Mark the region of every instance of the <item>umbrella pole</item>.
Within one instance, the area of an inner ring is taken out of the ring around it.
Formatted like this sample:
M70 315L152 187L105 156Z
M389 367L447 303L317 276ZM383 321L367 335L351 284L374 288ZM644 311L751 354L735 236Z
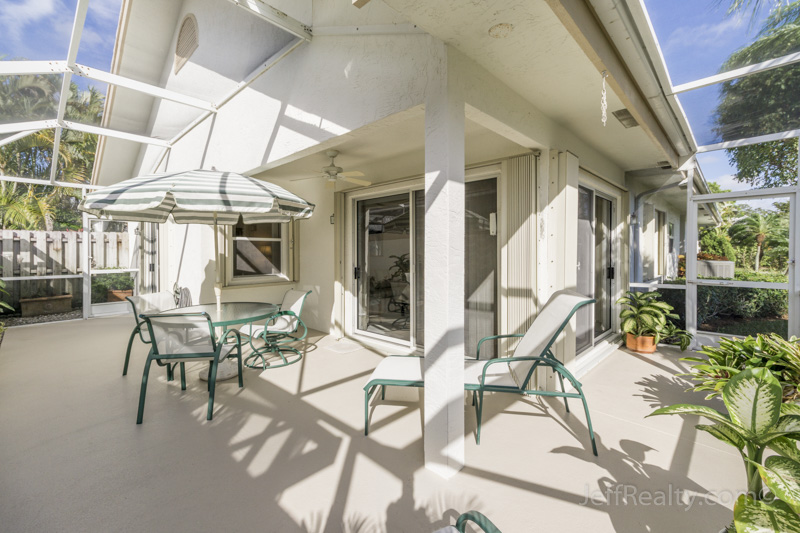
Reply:
M215 211L213 215L214 221L214 235L215 257L215 280L214 289L216 300L217 311L219 312L221 308L221 281L220 264L219 266L220 259L218 239L218 233L217 214Z

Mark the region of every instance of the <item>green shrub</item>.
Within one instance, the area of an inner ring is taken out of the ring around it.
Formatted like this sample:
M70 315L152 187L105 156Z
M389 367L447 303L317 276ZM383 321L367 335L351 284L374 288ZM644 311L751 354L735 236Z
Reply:
M788 296L787 291L779 289L764 289L728 287L704 286L700 285L697 290L698 304L698 323L702 324L714 318L779 318L785 316L788 311Z
M788 279L787 275L781 272L777 272L763 271L757 272L747 269L741 269L737 268L735 271L735 279L739 281L769 282L782 283L786 283Z
M701 230L699 243L701 252L723 257L731 261L735 260L736 254L733 246L727 234L718 228L715 227Z
M108 301L107 294L109 290L132 290L134 286L134 279L130 273L120 273L116 274L105 274L93 276L92 281L91 293L92 295L91 299L92 303L104 303Z

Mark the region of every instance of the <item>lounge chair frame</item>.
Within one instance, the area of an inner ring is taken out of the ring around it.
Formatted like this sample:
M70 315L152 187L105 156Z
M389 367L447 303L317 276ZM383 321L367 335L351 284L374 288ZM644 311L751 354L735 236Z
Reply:
M479 384L465 383L465 391L472 391L472 404L475 408L477 421L476 442L480 445L484 392L511 393L550 397L563 397L566 410L569 414L568 398L581 399L584 409L593 452L597 457L597 448L587 402L580 383L555 357L551 350L558 337L578 310L585 305L596 303L594 299L587 299L576 305L550 339L543 351L543 356L511 357L490 359L484 364ZM511 387L485 384L487 371L492 365L503 363L517 363L524 361L534 361L523 382L524 387ZM385 387L390 386L424 387L424 380L408 380L372 379L365 386L365 436L369 431L369 403L372 395L377 387L381 387L381 399L385 399ZM539 366L550 367L559 378L561 391L544 391L530 388L529 383L534 372ZM524 337L524 334L508 334L485 337L478 342L476 360L480 360L480 351L482 344L486 341L504 338L515 338ZM572 384L577 392L565 392L564 377ZM422 356L400 356L394 355L388 357L409 357L422 359Z

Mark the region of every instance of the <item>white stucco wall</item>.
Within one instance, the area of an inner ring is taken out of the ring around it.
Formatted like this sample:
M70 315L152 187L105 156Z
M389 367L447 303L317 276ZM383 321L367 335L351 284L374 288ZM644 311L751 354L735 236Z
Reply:
M656 210L665 212L667 228L670 223L674 224L674 245L672 254L668 254L668 243L665 238L666 272L666 279L673 279L677 276L678 256L684 253L685 225L685 210L675 204L675 197L668 201L664 198L664 193L658 193L653 195L643 197L640 201L637 217L639 221L639 257L636 257L632 248L630 260L631 273L638 272L638 279L632 281L644 282L654 280L657 276L658 238ZM630 191L630 209L633 210L634 196L652 188L630 180L627 185ZM674 196L677 193L673 189L670 193ZM685 194L682 188L678 194ZM634 267L638 261L640 266Z
M435 39L425 34L318 36L295 51L177 143L160 170L181 170L201 167L250 172L281 164L322 149L324 144L346 133L424 103ZM201 34L200 47L178 76L173 75L171 55L162 70L166 86L209 99L229 89L239 75L241 80L249 70L292 39L277 29L263 33L259 21L235 6L210 0L186 0L179 21L188 11L196 15ZM576 156L581 166L614 183L623 184L623 169L544 114L546 102L531 104L464 55L452 49L453 64L463 85L468 117L525 147L568 151ZM334 228L329 219L334 212L332 191L313 181L279 182L318 206L313 218L299 223L299 282L294 286L314 290L305 310L308 326L325 331L331 330L334 301L335 271ZM210 227L186 227L169 225L162 234L168 250L162 257L162 286L170 288L175 281L191 290L195 301L213 301L213 236ZM385 6L361 13L346 2L336 7L328 1L318 15L329 25L344 25L351 15L372 24L403 22ZM256 300L279 301L291 284L224 288L222 300ZM154 131L173 128L173 107L164 104L154 109L151 122ZM161 150L143 147L135 174L150 172ZM244 39L229 39L230 34L244 34ZM224 27L224 31L202 30L208 27ZM269 171L254 175L269 177Z

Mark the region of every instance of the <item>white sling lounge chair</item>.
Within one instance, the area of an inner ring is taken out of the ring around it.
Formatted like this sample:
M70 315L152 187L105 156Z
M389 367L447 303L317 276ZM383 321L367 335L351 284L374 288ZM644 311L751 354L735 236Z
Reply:
M473 404L476 408L477 424L476 442L480 444L482 410L485 392L498 392L563 397L568 412L567 398L580 398L583 404L594 455L598 455L587 403L580 384L553 354L551 348L574 314L581 307L596 301L571 290L562 290L553 294L525 334L515 334L486 337L479 342L476 360L465 360L465 390L473 392ZM386 386L401 386L424 387L423 358L416 356L388 356L378 365L365 386L365 436L369 433L369 401L374 390L380 386L384 399ZM510 337L522 337L511 357L485 360L480 360L481 345L488 340ZM546 391L529 389L529 380L538 366L550 367L560 379L561 391ZM563 378L570 381L577 392L565 392Z

